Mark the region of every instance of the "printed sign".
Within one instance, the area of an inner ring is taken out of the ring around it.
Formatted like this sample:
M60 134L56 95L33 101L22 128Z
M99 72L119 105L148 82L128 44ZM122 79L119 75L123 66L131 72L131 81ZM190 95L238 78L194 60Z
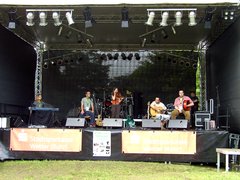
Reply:
M122 134L122 152L125 153L129 153L150 154L192 154L196 153L196 133L191 131L123 131Z
M94 131L93 134L93 156L111 156L111 131Z
M70 129L38 129L18 128L13 128L12 130L11 128L10 146L10 150L17 151L48 151L69 152L80 152L82 149L82 132L78 130Z

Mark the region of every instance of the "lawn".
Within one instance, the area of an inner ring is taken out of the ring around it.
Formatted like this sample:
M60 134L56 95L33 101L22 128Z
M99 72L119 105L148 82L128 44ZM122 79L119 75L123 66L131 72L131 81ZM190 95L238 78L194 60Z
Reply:
M40 161L36 160L32 161L23 161L15 160L13 161L8 161L0 162L0 179L29 179L27 180L36 179L58 179L62 180L69 179L69 180L74 179L112 179L116 180L121 179L143 180L147 179L148 180L152 179L154 180L159 179L176 180L174 179L195 180L199 179L202 180L210 179L214 180L229 179L235 180L240 179L240 172L231 172L225 173L223 167L220 172L217 172L216 167L212 166L191 165L188 163L176 163L168 164L156 162L133 162L111 161L62 161L46 160Z

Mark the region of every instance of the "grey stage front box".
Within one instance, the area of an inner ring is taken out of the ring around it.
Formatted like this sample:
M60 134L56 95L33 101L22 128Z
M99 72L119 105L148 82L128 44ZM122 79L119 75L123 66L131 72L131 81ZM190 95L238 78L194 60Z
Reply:
M68 127L84 127L85 123L85 118L67 118L67 120L65 126Z
M147 119L142 119L142 127L145 128L161 128L161 120Z
M169 120L168 124L168 128L173 129L187 129L188 127L188 120L182 119L177 119L175 120Z
M119 118L104 118L103 123L103 127L122 127L123 123L123 119Z
M5 117L1 117L0 120L0 128L10 128L10 118Z

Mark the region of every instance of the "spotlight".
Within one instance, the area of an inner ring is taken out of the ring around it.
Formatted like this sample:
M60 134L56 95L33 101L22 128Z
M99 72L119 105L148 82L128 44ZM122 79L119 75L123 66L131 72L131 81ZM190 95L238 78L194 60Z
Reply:
M130 53L127 58L128 60L132 60L133 55L134 54Z
M43 68L46 69L48 69L48 62L44 62Z
M235 14L236 8L232 7L230 7L228 8L223 10L223 16L224 20L234 20L235 16Z
M34 18L34 14L32 12L28 12L26 18L27 16L27 20L26 25L29 26L33 26L34 24L33 20Z
M182 12L178 11L177 11L175 15L176 20L175 25L175 26L179 26L182 25L182 20L181 22L182 16Z
M144 38L143 39L141 45L141 47L145 47L146 41L148 39Z
M119 54L117 53L115 53L113 58L115 59L113 60L118 60Z
M56 64L56 62L55 61L51 61L51 65L55 66Z
M66 37L68 40L71 36L72 35L72 31L70 30L69 30L66 35Z
M184 61L180 61L179 65L180 64L182 67L184 65Z
M40 21L39 26L46 26L47 24L46 20L47 16L48 15L44 12L40 12L39 15L39 17Z
M15 29L16 27L16 15L17 17L16 13L16 9L11 8L8 12L9 20L8 28L11 29Z
M106 54L101 54L100 59L103 60L107 60L107 58Z
M67 12L66 15L67 20L69 25L70 25L74 24L74 22L72 18L72 12L70 13L71 12Z
M188 62L186 62L185 66L188 67L190 66L190 63Z
M112 60L113 58L112 54L108 53L107 56L109 60Z
M52 17L54 21L54 25L56 26L60 26L62 23L60 20L60 14L56 12L53 12Z
M66 58L64 61L65 64L68 64L69 62L68 58L67 60Z
M152 24L155 16L155 13L154 12L150 12L148 16L148 19L146 23L145 24L150 26L154 25Z
M62 60L58 60L57 63L57 65L62 65L63 63L63 61Z
M196 16L196 13L193 11L190 12L188 18L189 16L189 24L187 25L191 26L195 26L197 23L196 22L196 18L195 20Z
M121 12L122 18L121 27L124 28L128 28L129 17L128 14L128 10L125 6L124 8L122 8Z
M82 43L83 41L82 35L83 34L79 33L77 35L77 41L78 43Z
M87 46L91 48L92 46L93 48L93 44L91 40L90 39L86 39L86 42Z
M93 26L93 24L91 24L95 21L94 20L91 15L91 9L88 7L87 7L83 10L83 14L85 22L85 28L88 28Z
M167 12L163 12L162 16L162 20L160 24L160 26L168 26L167 22L168 16L169 18L169 13Z
M161 33L163 38L166 39L168 38L168 36L167 32L163 29L162 28Z
M122 60L126 60L127 58L125 54L126 53L121 53Z
M140 60L141 57L140 57L139 53L135 53L134 55L136 60Z

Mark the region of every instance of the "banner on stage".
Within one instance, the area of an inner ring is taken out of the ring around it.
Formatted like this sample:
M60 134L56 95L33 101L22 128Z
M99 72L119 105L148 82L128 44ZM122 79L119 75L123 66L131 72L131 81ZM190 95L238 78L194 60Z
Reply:
M122 152L125 153L150 154L195 154L196 152L196 133L191 131L123 131L122 134Z
M93 131L93 156L96 156L107 157L111 156L111 131Z
M19 128L13 128L12 130L11 128L10 145L10 150L17 151L44 151L65 152L80 152L82 149L82 131L77 130L73 129L39 129Z

